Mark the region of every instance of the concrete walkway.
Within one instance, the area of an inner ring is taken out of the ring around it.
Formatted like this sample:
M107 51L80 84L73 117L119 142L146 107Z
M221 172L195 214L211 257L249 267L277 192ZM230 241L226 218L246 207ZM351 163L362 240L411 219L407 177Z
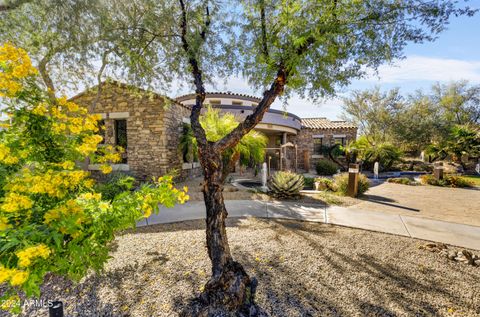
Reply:
M480 227L409 216L392 214L375 211L364 210L334 206L325 206L293 202L267 202L252 200L229 200L225 202L230 217L246 217L250 216L268 218L279 218L319 222L375 231L444 243L461 247L480 250ZM161 208L160 213L138 223L139 226L167 223L199 219L205 219L205 207L203 201L191 201L182 205L178 205L171 209Z

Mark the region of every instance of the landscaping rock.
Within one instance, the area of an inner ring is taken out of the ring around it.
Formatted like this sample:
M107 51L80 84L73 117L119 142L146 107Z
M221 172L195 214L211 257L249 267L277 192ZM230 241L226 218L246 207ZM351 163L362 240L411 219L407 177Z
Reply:
M427 243L420 246L419 249L427 250L431 252L438 252L442 256L446 257L450 260L463 263L474 266L480 266L480 257L476 254L474 254L470 251L464 249L456 251L457 250L450 250L446 244L440 243Z
M456 256L457 255L455 251L449 251L447 256L450 260L454 260Z

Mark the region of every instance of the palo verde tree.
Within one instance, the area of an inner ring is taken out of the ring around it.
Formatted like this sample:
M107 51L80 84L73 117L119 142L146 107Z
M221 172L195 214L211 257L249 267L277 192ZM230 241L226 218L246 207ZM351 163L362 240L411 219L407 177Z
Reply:
M282 96L288 97L293 92L313 98L333 96L338 87L347 85L352 79L362 77L368 69L375 69L380 65L400 57L408 42L420 43L433 40L445 27L450 17L462 14L472 15L474 11L466 7L459 7L458 1L382 0L253 0L231 1L199 0L169 0L165 1L145 0L131 1L123 0L102 2L91 0L97 9L99 2L103 7L89 14L97 15L98 35L102 34L115 50L109 59L119 77L136 85L157 86L172 75L182 82L187 82L196 92L196 101L191 110L191 126L198 145L198 153L204 176L203 190L206 209L206 231L207 249L212 265L212 274L190 315L227 312L234 312L239 315L257 315L258 311L254 303L256 281L249 277L241 264L235 261L229 247L225 224L227 213L222 194L226 172L223 154L238 145L241 139L254 128L275 100ZM240 74L255 88L263 90L262 99L248 116L226 135L216 141L209 141L200 120L206 94L205 84L229 74Z
M253 304L255 284L239 263L234 260L229 248L225 227L226 210L222 195L224 175L222 153L235 146L245 134L251 131L278 97L294 91L314 98L334 95L337 87L348 84L351 79L363 76L368 68L376 68L383 63L402 56L403 49L408 42L430 41L443 29L450 16L463 13L472 14L470 9L459 9L450 1L425 2L412 0L398 1L245 1L222 14L230 16L233 29L230 34L237 41L231 41L237 49L233 51L238 57L234 66L253 86L264 90L262 99L249 116L227 135L216 142L209 142L199 120L205 97L204 73L210 74L205 53L211 37L227 37L220 26L212 25L211 8L216 8L217 18L222 9L208 1L186 2L179 0L180 9L178 19L180 35L178 41L195 87L196 103L192 108L191 119L192 127L199 146L199 156L204 175L204 198L207 211L206 223L207 243L209 255L212 262L212 275L200 299L206 311L226 310L239 312L246 315L254 315L258 313Z

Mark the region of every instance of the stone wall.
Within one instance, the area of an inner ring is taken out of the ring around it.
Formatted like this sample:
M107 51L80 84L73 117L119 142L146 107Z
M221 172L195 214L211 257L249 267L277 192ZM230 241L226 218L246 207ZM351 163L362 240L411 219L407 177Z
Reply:
M322 159L327 159L329 158L314 153L314 136L319 136L323 135L323 145L333 145L335 135L345 135L345 144L347 144L351 141L356 139L357 132L356 128L321 129L311 129L302 127L299 133L295 136L289 136L289 141L297 144L298 157L297 155L298 163L298 167L301 171L305 169L305 156L304 152L306 151L310 161L310 169L314 170L317 162Z
M190 116L190 109L184 106L169 100L161 96L136 89L132 89L123 84L115 83L104 83L100 97L96 104L94 110L92 105L97 95L95 91L85 92L72 98L74 102L88 107L90 112L101 114L105 123L105 143L115 145L115 120L122 119L127 119L127 139L126 164L116 164L113 169L127 171L140 180L146 180L166 174L173 169L177 169L183 177L190 172L182 170L182 159L179 149L179 144L183 119Z

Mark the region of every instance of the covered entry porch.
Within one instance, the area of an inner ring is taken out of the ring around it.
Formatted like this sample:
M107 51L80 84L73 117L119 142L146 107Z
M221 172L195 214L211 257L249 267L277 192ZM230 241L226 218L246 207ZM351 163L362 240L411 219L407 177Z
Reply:
M283 126L278 126L270 124L259 123L255 129L267 136L268 140L265 156L265 161L267 164L269 175L272 171L281 170L286 170L297 171L298 167L298 160L297 158L298 154L297 145L291 141L291 137L296 135L298 133L295 129Z

